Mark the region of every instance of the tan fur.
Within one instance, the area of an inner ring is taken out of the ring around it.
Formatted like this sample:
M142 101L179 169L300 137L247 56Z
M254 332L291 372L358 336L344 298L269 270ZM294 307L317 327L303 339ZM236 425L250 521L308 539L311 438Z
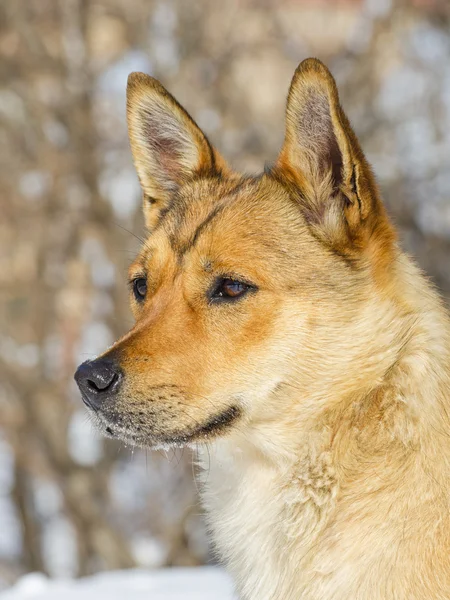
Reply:
M450 598L450 430L448 400L450 385L450 321L434 289L398 247L394 231L385 214L371 170L341 108L333 77L319 61L309 58L296 71L289 95L285 143L273 170L255 179L232 173L189 116L155 80L139 74L130 78L128 104L131 146L144 193L154 199L144 205L150 236L130 271L130 278L148 277L147 298L140 304L132 300L137 325L106 354L118 359L126 376L116 404L97 418L117 436L141 445L189 444L197 449L202 470L202 495L215 549L235 579L241 600L437 600ZM259 290L231 303L219 305L208 302L208 291L217 277L224 274L255 283Z

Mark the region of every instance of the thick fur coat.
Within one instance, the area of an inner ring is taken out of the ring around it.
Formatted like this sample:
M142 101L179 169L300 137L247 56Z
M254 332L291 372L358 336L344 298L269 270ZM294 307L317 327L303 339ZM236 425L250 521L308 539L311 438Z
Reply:
M190 445L196 449L202 469L202 496L215 550L234 578L241 600L446 600L450 598L450 327L448 315L432 286L399 247L394 230L384 210L372 172L341 107L334 79L322 63L310 58L297 67L287 103L285 143L275 164L257 177L242 176L232 171L186 112L157 81L143 74L131 74L128 89L128 119L132 152L143 191L144 212L149 235L130 271L131 300L137 324L103 356L88 365L91 375L79 384L98 424L108 434L144 446ZM114 388L89 387L99 360L115 366Z

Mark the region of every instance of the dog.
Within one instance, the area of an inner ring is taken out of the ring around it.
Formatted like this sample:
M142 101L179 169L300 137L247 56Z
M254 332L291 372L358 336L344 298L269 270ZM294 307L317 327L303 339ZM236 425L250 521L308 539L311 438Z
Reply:
M442 600L450 597L450 322L440 297L412 261L400 249L395 230L386 214L373 173L340 104L336 84L329 70L317 59L307 59L297 67L287 98L285 140L275 164L256 177L234 172L183 108L158 81L142 73L130 74L127 91L127 118L133 158L143 193L143 209L148 236L128 275L135 326L105 354L78 367L76 381L97 425L105 434L145 448L193 446L203 469L201 492L214 547L234 579L241 600Z

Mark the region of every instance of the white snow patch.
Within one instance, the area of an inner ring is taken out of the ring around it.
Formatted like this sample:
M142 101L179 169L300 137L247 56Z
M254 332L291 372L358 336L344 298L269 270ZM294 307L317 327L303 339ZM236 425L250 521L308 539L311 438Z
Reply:
M32 368L38 365L39 357L39 347L35 344L30 343L22 345L18 344L12 337L4 336L0 338L0 357L4 359L7 364L18 365L24 368Z
M42 543L45 562L50 574L54 577L71 577L75 575L77 567L77 550L76 533L71 522L62 515L58 515L47 522L43 531L43 536Z
M154 538L140 536L132 541L132 547L131 547L133 555L138 565L147 568L161 567L166 562L168 555L168 549L162 541Z
M1 532L0 539L0 558L10 560L19 558L22 548L22 535L21 528L16 509L10 498L6 495L0 494L0 528Z
M93 466L101 459L103 452L101 437L94 431L93 425L89 422L85 409L77 411L73 414L69 424L68 433L68 446L69 452L73 460L79 464L85 466Z
M43 197L49 192L52 182L52 176L47 172L34 170L24 173L19 180L19 189L22 195L29 200L36 200Z
M179 52L176 33L177 21L177 14L174 7L166 0L163 2L158 2L153 12L150 24L150 37L152 50L154 61L161 72L169 73L173 75L177 72L179 65Z
M91 278L97 287L102 288L109 288L113 286L115 281L115 268L113 263L108 258L106 254L105 249L101 242L97 239L93 237L88 237L81 243L80 254L81 258L90 265L91 274Z
M448 61L448 55L450 51L450 45L448 35L444 30L424 21L419 24L412 32L410 36L410 45L415 55L431 68L438 69L440 73L442 62Z
M136 174L134 170L130 168L117 171L117 165L114 166L104 171L100 179L99 185L102 195L107 198L113 208L115 214L118 218L123 220L130 219L140 204L141 198L141 194L139 182Z
M42 127L45 135L52 145L56 147L61 148L65 147L69 141L69 134L67 129L61 122L52 119L48 119L43 123Z
M63 498L62 493L58 486L53 482L49 480L45 480L34 478L33 481L33 502L35 510L39 517L44 520L49 520L58 512L63 509Z
M115 62L103 71L97 82L98 90L102 95L109 96L112 94L120 101L122 107L125 105L125 94L128 75L133 71L140 71L150 73L152 72L152 66L145 52L138 50L130 50L124 54Z
M84 326L79 344L74 353L75 362L78 363L82 362L88 358L92 359L112 345L114 339L111 331L106 324L100 321L96 321L94 322L88 323Z
M429 82L425 73L411 66L406 65L393 70L382 82L377 98L378 108L383 118L398 120L402 122L413 113L423 112L427 105L427 99L429 96Z
M200 567L198 568L176 568L151 571L135 570L110 572L79 580L50 580L40 573L31 573L22 578L14 587L0 595L0 600L62 600L124 600L189 600L233 600L233 586L228 576L217 567Z

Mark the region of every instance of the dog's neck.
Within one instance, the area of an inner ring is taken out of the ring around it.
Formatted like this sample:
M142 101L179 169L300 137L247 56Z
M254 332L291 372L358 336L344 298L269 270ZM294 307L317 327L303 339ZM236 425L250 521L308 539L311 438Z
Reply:
M431 511L436 520L441 519L449 485L450 467L449 439L450 425L445 403L449 387L450 340L448 320L433 290L422 279L422 289L417 289L417 274L407 259L401 258L400 282L403 319L397 318L385 332L387 343L373 362L373 378L364 375L364 384L358 388L357 368L346 389L329 380L321 389L312 387L306 402L297 383L278 387L280 406L277 416L252 423L199 452L203 471L203 499L217 549L236 579L241 597L247 600L341 599L335 588L344 589L342 599L357 596L356 590L368 589L361 597L386 598L387 573L403 561L408 565L395 581L405 581L404 590L392 590L396 599L422 597L408 592L416 575L426 582L427 573L414 573L411 547L404 529L405 519L415 512L418 531L410 539L426 536L423 522L429 522ZM425 507L409 495L413 479L418 498L429 497L429 503ZM341 397L330 400L331 389L341 389ZM441 467L433 471L433 459L437 457ZM427 519L418 513L429 510ZM416 288L407 287L413 280Z

